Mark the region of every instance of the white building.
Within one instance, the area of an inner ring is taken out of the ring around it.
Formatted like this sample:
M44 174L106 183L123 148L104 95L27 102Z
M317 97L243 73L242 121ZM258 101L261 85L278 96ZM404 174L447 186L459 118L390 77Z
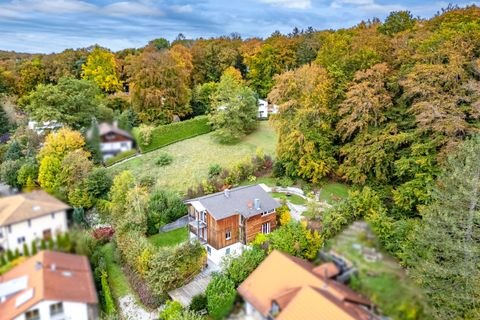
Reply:
M6 273L0 277L0 320L83 320L98 320L98 300L88 258L84 256L48 251L41 251Z
M55 120L41 122L30 120L28 123L28 127L30 130L34 130L38 135L42 135L49 132L58 130L59 129L63 127L63 125Z
M134 140L131 134L124 130L118 128L117 123L111 124L105 122L98 125L101 142L100 147L103 156L103 160L110 158L122 152L128 151L133 149L134 145ZM93 130L90 129L87 135L90 139Z
M258 118L261 119L268 119L268 117L269 115L278 113L278 106L273 104L269 104L268 101L261 99L259 99L258 102Z
M11 249L13 251L18 248L21 253L25 242L30 250L32 240L47 239L54 236L58 233L62 233L68 231L67 222L67 211L71 207L43 191L38 191L0 198L0 252Z

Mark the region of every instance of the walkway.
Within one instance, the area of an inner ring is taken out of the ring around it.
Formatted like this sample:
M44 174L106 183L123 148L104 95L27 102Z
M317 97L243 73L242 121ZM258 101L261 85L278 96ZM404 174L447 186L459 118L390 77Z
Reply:
M194 296L205 292L208 285L212 277L212 272L219 271L219 267L209 260L208 263L208 267L205 269L198 275L189 283L182 287L173 290L169 292L169 296L174 300L180 302L185 308L189 305L193 297Z

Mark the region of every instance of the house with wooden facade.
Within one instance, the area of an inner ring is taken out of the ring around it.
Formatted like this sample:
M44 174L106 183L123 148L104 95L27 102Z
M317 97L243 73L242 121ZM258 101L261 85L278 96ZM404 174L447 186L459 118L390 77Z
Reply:
M216 264L220 264L224 256L229 254L236 255L241 253L245 245L254 240L258 233L268 234L276 228L276 209L281 205L260 185L253 185L240 187L193 199L187 201L189 221L190 238L199 240L206 248L209 260Z

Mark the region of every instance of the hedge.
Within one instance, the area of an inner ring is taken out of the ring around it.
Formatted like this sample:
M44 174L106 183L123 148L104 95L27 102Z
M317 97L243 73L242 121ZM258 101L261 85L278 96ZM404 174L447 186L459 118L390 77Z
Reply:
M149 152L168 145L177 142L200 135L205 134L211 131L211 128L208 122L207 116L199 116L192 119L159 126L153 130L151 141L149 145L144 145L138 128L133 128L133 133L142 153Z
M132 157L136 154L137 150L136 149L132 149L132 150L125 151L118 154L113 157L109 158L105 160L105 164L107 167L126 159Z
M116 308L115 303L111 294L110 288L108 282L108 275L106 271L102 271L101 276L101 286L104 298L105 307L104 305L105 310L104 310L107 315L112 315L116 314Z

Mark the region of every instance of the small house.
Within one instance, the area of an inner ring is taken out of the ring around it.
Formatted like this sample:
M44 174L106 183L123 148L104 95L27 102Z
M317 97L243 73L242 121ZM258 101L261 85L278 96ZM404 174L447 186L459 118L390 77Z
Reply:
M68 230L67 221L67 211L71 208L66 204L45 192L40 190L32 192L14 195L0 198L0 252L7 250L14 250L18 249L22 253L24 243L30 248L31 241L51 238L58 233L63 233Z
M113 157L119 153L131 150L134 148L134 139L130 133L126 131L119 128L116 122L111 124L104 122L99 124L100 145L100 149L104 160ZM91 128L86 136L91 136Z
M231 254L240 254L246 244L254 240L259 233L268 234L276 228L276 209L281 205L260 185L253 185L227 189L221 192L193 199L187 201L189 221L190 238L199 240L206 247L208 259L219 265L224 256Z
M258 99L258 118L261 119L268 119L269 115L278 113L278 106L273 104L269 104L268 101L262 99Z

